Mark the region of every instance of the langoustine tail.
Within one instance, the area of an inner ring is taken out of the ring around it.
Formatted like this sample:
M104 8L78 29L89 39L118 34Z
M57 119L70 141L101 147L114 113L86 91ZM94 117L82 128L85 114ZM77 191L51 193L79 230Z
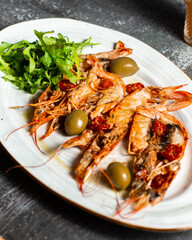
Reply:
M110 131L112 132L105 133L102 131L98 133L92 142L90 146L85 152L76 169L75 168L75 172L77 179L77 180L81 180L82 183L86 182L94 170L99 164L102 160L105 157L111 152L124 137L126 134L128 130L128 125L127 125L123 128L115 128Z

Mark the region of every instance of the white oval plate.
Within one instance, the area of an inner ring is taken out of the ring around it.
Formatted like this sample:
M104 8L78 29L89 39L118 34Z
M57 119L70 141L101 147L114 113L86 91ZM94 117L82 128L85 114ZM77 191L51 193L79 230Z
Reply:
M177 176L169 188L163 201L156 206L147 208L128 219L123 219L119 217L113 217L116 207L116 201L114 192L106 186L94 181L90 182L86 188L87 194L83 195L79 190L76 182L72 176L72 167L78 160L80 156L80 150L76 148L66 150L62 149L56 157L43 166L34 168L24 168L37 180L48 188L72 203L101 217L126 226L148 230L155 230L164 231L188 229L192 228L192 164L191 157L192 153L191 144L192 123L191 119L192 113L192 107L177 111L176 117L183 121L189 132L190 137L184 158L182 160L181 169ZM35 40L34 30L43 31L55 30L55 34L60 33L69 37L70 41L82 41L91 36L93 42L102 43L91 48L86 48L83 52L90 53L95 53L103 51L109 51L113 49L115 43L119 40L123 41L127 46L133 49L132 59L135 59L141 69L133 76L124 80L127 81L139 81L143 82L147 85L160 86L170 86L182 84L188 84L183 90L191 91L191 80L177 67L165 57L147 45L132 37L122 33L87 23L69 19L52 18L25 22L8 27L0 32L0 42L5 41L13 43L23 39L31 41ZM28 108L14 109L10 109L11 106L25 105L33 100L34 96L26 93L18 89L10 83L0 79L0 139L2 144L18 163L24 166L35 166L44 162L49 158L37 149L32 138L29 134L29 128L24 128L14 133L6 141L6 138L10 132L19 127L26 124L30 120L25 116L29 113ZM51 155L56 148L70 137L65 136L60 132L54 132L51 136L44 141L39 143L42 150ZM104 163L111 160L125 160L129 159L125 146L121 144L103 161ZM39 130L38 134L41 135L45 131L44 127Z

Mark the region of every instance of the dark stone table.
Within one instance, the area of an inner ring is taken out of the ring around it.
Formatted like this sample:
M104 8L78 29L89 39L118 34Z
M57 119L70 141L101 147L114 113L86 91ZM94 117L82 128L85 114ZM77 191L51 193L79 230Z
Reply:
M130 239L139 240L143 239L170 240L192 240L192 231L188 231L173 233L161 233L145 232L124 227L106 221L88 213L74 206L54 195L36 182L22 170L18 169L6 174L5 172L9 167L13 166L14 162L7 152L1 146L0 155L0 235L7 240L21 240L30 239L41 240L45 239L52 240L75 240L79 239L88 240L111 240ZM28 20L57 17L64 18L70 18L85 21L120 31L135 37L148 44L163 54L172 61L192 78L192 48L185 43L183 39L183 31L185 15L185 5L184 0L123 0L119 1L115 0L94 0L90 1L80 0L75 0L71 1L65 0L1 0L0 30L12 24Z

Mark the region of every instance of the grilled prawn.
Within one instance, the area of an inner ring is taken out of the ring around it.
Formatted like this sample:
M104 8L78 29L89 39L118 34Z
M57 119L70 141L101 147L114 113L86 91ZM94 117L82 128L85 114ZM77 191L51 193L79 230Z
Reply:
M61 82L60 84L63 91L53 90L49 87L46 89L40 97L37 103L28 105L36 107L34 114L33 123L32 121L33 126L31 129L31 134L34 134L35 140L37 137L37 131L40 126L46 123L50 123L48 130L42 138L43 139L47 137L54 131L60 127L62 119L73 110L80 109L78 110L83 110L92 118L99 116L113 108L118 102L122 100L125 95L125 85L122 79L118 75L104 71L104 70L99 60L95 57L90 55L86 58L90 60L88 61L92 67L86 79L81 81L79 84L75 85L68 82L66 83L66 78L63 83Z
M124 43L122 41L118 41L115 46L115 49L111 51L107 52L103 52L95 54L89 54L81 55L80 57L82 61L82 62L79 63L79 67L83 76L85 77L87 76L92 65L91 61L90 60L89 61L90 57L94 57L98 59L104 70L107 70L111 61L117 58L121 57L125 57L131 54L132 54L132 49L128 48L126 48Z
M180 161L184 154L188 138L188 134L186 129L182 122L172 115L166 112L161 112L152 108L138 107L135 114L129 136L129 153L136 154L133 165L133 170L134 178L131 190L129 194L129 199L122 204L119 210L119 214L131 203L134 210L130 213L135 213L151 204L152 206L160 202L163 198L168 188L180 169Z
M121 57L130 55L132 53L132 49L126 48L123 42L118 41L114 50L108 52L104 52L93 54L81 55L80 57L82 61L79 64L82 76L86 77L86 80L82 80L77 84L71 84L64 76L64 80L59 83L62 91L51 90L49 86L41 96L37 104L27 104L36 107L33 120L34 124L30 132L35 135L36 139L36 133L38 128L45 123L50 122L50 125L46 133L42 138L46 138L54 131L60 127L60 119L75 109L80 109L85 110L88 114L91 113L91 117L93 118L102 113L100 112L107 112L113 107L124 97L125 91L125 86L121 78L114 74L104 71L108 69L109 63L114 59ZM96 109L92 112L95 107Z
M68 147L80 145L83 143L88 148L85 152L76 169L75 172L80 188L82 188L82 183L86 181L93 171L103 158L109 154L114 148L124 137L128 131L129 126L138 106L152 106L156 105L160 106L159 103L161 103L161 108L168 111L174 111L187 106L192 103L192 96L190 93L182 91L176 91L183 86L180 86L163 88L153 87L140 88L135 90L131 94L127 96L118 104L110 111L108 116L102 116L99 120L99 126L96 118L91 127L95 134L94 134L87 129L82 136L73 139L73 138L66 142L63 146ZM86 133L93 137L88 139L86 143ZM165 104L169 100L173 100L171 103ZM95 128L95 132L94 129L94 124L96 121ZM131 88L134 86L130 86Z

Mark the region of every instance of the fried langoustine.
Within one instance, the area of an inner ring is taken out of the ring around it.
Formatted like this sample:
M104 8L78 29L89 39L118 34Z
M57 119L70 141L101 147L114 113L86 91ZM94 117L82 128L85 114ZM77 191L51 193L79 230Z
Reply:
M98 118L95 118L87 129L83 132L81 136L73 138L62 145L66 148L80 145L86 146L87 150L85 152L83 156L80 160L75 172L78 183L81 189L83 184L89 177L104 157L106 157L124 137L128 132L131 122L136 112L138 106L157 106L165 111L175 111L179 109L187 106L192 103L192 95L187 92L177 90L184 85L179 86L162 88L155 87L151 87L141 88L135 90L129 95L128 95L112 109L110 111L107 115L103 115ZM167 100L173 100L172 102L167 104Z
M50 86L46 89L39 98L37 103L30 103L27 105L35 107L33 122L27 125L33 125L31 129L31 133L37 141L37 131L39 127L46 123L50 123L47 131L41 139L44 139L61 126L63 118L73 110L79 109L84 111L93 118L108 111L116 105L125 95L125 85L122 79L117 75L106 71L106 64L118 57L127 56L133 52L130 48L126 48L120 40L116 45L114 50L106 52L95 54L81 55L82 62L80 64L81 73L84 77L82 80L75 84L70 83L68 79L63 75L63 80L59 81L60 90L52 90Z
M124 217L135 213L149 205L154 205L162 201L167 190L180 169L180 161L183 157L188 139L188 133L182 122L172 115L166 112L161 112L154 108L138 107L135 114L129 136L129 145L128 150L130 154L136 154L133 165L133 173L134 177L130 193L129 194L129 199L124 202L119 208L118 213L123 215ZM129 205L134 209L126 214L126 210Z

